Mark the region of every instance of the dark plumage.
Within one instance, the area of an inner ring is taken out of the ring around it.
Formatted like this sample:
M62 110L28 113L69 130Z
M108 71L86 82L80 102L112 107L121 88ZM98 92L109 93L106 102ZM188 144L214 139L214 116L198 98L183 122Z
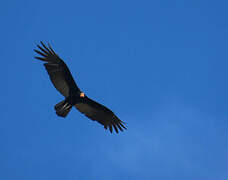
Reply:
M66 99L55 105L56 114L62 117L66 117L69 112L74 105L79 111L92 120L96 121L103 125L105 129L109 128L110 132L113 133L113 127L116 132L122 131L127 128L122 124L124 124L113 112L106 107L96 102L89 98L79 89L72 76L70 71L67 66L64 62L54 51L48 43L48 47L41 41L42 46L38 45L39 50L33 50L37 53L42 57L34 57L46 63L44 65L54 86Z

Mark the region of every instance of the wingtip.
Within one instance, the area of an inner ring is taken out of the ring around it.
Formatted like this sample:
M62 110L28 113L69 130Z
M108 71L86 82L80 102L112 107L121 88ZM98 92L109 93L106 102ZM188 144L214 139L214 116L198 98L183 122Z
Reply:
M118 129L114 123L113 127L114 127L116 133L118 134L119 130L118 132Z
M46 61L45 58L34 56L34 58L42 61Z
M110 132L112 133L113 131L111 124L109 127Z
M44 42L42 41L39 42L44 46L45 46Z
M111 134L115 132L117 134L119 134L120 130L122 132L125 130L127 130L127 126L126 128L123 124L119 123L120 124L114 124L109 126L108 124L108 126L104 126L105 130L109 130Z

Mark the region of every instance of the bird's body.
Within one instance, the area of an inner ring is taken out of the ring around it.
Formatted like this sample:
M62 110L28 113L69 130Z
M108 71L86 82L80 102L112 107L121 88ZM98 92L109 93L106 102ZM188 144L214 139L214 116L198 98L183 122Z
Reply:
M109 128L110 132L113 132L113 127L118 134L118 130L122 131L127 128L123 124L123 123L111 110L87 97L78 87L73 78L70 71L67 66L62 59L60 59L58 55L53 50L50 45L46 46L45 44L41 42L43 47L38 45L39 50L33 50L43 57L34 57L47 63L44 64L44 65L54 86L65 98L64 100L55 105L56 114L62 117L66 117L70 111L73 106L86 116L92 120L96 121L103 125L105 129Z

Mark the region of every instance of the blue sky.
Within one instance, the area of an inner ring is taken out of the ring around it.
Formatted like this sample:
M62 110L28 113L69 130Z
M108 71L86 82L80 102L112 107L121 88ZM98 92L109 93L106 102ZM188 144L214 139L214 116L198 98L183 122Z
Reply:
M227 76L228 56L227 52L228 44L228 4L226 0L214 1L199 0L185 1L181 0L129 1L107 1L103 0L91 1L52 1L48 0L32 1L26 0L18 1L13 0L0 2L1 37L0 50L1 67L0 140L0 179L9 180L20 179L27 180L66 179L64 180L81 179L89 180L94 179L139 179L178 180L187 179L227 180L228 176L227 166L228 158L228 109L228 93ZM121 119L127 123L128 130L117 135L104 130L102 126L88 119L73 108L66 120L56 116L53 106L64 98L53 87L41 62L33 58L35 54L33 50L40 40L51 43L56 52L65 60L79 86L88 96L112 109Z

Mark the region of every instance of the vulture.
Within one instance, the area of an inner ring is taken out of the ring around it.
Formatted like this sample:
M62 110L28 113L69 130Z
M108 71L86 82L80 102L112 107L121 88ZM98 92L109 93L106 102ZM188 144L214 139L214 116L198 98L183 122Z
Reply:
M66 98L54 106L57 115L61 117L66 117L72 108L73 106L82 113L90 119L99 123L103 125L105 129L109 129L112 134L113 128L118 134L119 130L122 131L127 128L123 125L126 124L118 118L111 110L101 104L94 101L85 95L85 93L80 90L73 78L71 73L69 69L62 59L58 56L52 48L49 43L46 45L41 41L41 45L37 45L38 49L33 50L41 56L34 58L45 62L44 65L51 81L56 89Z

